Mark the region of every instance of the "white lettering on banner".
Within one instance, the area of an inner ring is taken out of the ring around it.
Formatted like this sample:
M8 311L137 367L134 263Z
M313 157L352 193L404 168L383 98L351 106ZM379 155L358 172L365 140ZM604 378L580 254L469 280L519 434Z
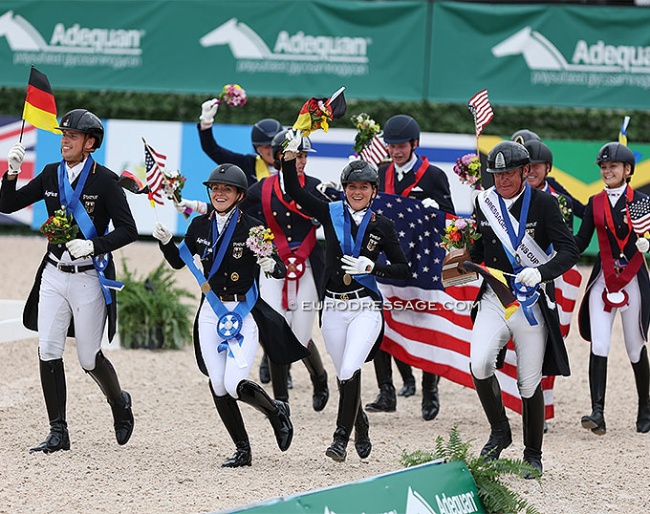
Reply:
M343 77L354 76L364 76L369 74L369 69L368 65L362 64L355 64L324 62L298 62L276 61L254 60L238 60L236 66L237 72L246 73L279 73L291 75L311 74L309 75L331 74Z
M316 36L306 35L301 31L292 36L285 31L281 31L278 35L274 49L274 53L279 54L297 54L302 60L314 56L326 60L339 60L349 62L367 62L367 48L368 42L366 38L360 37L338 37Z
M497 58L521 54L531 73L531 84L548 85L567 85L586 86L592 88L630 86L650 90L650 46L613 45L601 40L590 46L584 39L577 40L570 63L562 54L555 45L540 33L527 26L492 47L492 54Z
M142 54L141 43L147 31L135 29L124 29L88 28L75 24L68 28L61 22L56 23L49 44L30 22L9 10L1 17L9 46L13 53L13 64L44 64L61 66L69 68L78 66L93 67L106 67L116 69L142 67Z
M478 512L478 507L473 492L468 492L463 494L447 497L443 492L442 496L436 495L436 499L440 514L467 514L475 512Z
M71 51L80 50L86 48L101 53L116 53L127 54L125 53L141 54L140 42L145 31L137 30L109 29L95 29L82 28L78 23L67 29L62 23L58 23L54 29L50 43L50 50L54 50L54 47L58 45L67 51Z

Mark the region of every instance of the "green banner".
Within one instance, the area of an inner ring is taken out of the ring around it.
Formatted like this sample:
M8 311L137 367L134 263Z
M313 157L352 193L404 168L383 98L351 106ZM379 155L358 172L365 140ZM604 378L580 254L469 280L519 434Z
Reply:
M260 514L342 513L351 514L373 513L378 514L400 514L423 513L444 514L459 513L468 514L485 512L479 499L474 479L463 461L444 464L433 462L403 470L351 483L297 495L272 499L259 503L218 512L222 514L242 512Z
M428 100L436 102L464 102L481 89L488 88L492 104L552 105L556 106L648 109L650 105L650 10L630 7L489 5L452 2L434 3L431 72Z
M334 2L258 1L214 1L156 2L139 0L90 2L42 1L0 2L0 85L22 87L26 85L29 66L33 64L48 76L53 89L121 90L186 93L191 91L216 95L226 83L239 83L250 95L283 97L326 96L345 85L348 98L390 98L394 100L418 100L422 98L426 74L424 63L431 6L421 2L374 3L359 1Z

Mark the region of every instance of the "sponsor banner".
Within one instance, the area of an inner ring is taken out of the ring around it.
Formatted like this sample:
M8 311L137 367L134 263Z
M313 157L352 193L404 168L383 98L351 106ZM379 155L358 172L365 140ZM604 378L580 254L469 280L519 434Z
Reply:
M29 65L35 65L47 75L54 89L100 89L138 91L211 92L217 94L225 83L239 83L251 96L322 96L345 85L347 96L377 99L420 100L424 92L427 27L431 9L427 3L402 1L391 4L377 4L360 1L332 2L251 2L213 1L195 2L191 10L182 2L160 2L156 4L143 0L91 2L81 10L77 1L50 2L44 0L22 3L0 1L0 67L3 71L0 85L21 87L26 83Z
M455 462L446 463L433 462L395 472L377 476L342 485L295 495L280 497L242 507L219 511L222 514L229 514L242 512L260 514L323 513L327 514L346 513L362 513L367 512L393 514L401 513L418 514L482 513L486 512L479 499L475 482L464 462Z
M492 104L547 105L553 106L650 109L650 31L646 30L650 22L650 10L630 7L556 6L487 5L456 2L436 2L434 7L431 49L432 61L427 99L434 102L466 102L477 89L488 88Z

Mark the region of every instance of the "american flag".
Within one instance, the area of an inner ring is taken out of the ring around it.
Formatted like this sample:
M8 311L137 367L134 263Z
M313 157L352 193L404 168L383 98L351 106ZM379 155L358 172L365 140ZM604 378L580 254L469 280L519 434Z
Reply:
M393 219L400 241L409 241L403 246L412 273L407 281L377 279L387 307L384 312L386 324L382 348L399 359L421 369L437 374L466 387L474 387L469 371L472 324L469 312L482 282L478 281L444 289L441 282L442 262L446 253L440 245L440 236L444 231L446 215L443 211L424 208L419 200L382 193L373 201L372 210ZM511 341L508 345L504 367L496 372L502 388L505 406L519 413L523 410L517 386L516 355ZM561 321L563 335L568 332L571 314L578 294L581 276L576 268L564 281L568 285L564 293L557 294L561 319L564 311L569 315ZM542 383L546 407L546 419L554 416L553 389L554 377L544 377Z
M474 118L477 138L482 133L483 129L493 118L493 112L489 102L487 89L483 89L472 97L468 102L468 107Z
M143 140L145 152L146 181L149 188L149 199L154 207L154 202L161 205L164 203L163 196L163 187L164 177L163 172L165 165L167 156L157 152Z
M650 231L650 197L646 196L638 200L629 204L629 211L631 223L634 230L638 235L642 236L646 231Z
M361 150L360 155L363 160L376 166L388 155L388 151L384 142L379 136L375 135L369 143Z

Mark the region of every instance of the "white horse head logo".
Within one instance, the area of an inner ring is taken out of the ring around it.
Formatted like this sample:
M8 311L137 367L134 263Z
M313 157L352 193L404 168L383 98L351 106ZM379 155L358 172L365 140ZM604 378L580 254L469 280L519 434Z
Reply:
M250 27L243 23L238 22L236 18L233 18L205 35L200 40L201 46L205 47L228 44L235 59L262 59L271 57L271 51L263 40Z
M566 60L553 44L545 37L538 32L533 30L528 26L514 34L492 48L492 52L495 57L499 57L522 54L525 61L529 69L534 70L564 70L568 69L568 64Z
M14 15L13 11L8 11L0 17L0 37L5 37L12 51L37 51L44 50L49 46L40 34L29 22L19 15Z

